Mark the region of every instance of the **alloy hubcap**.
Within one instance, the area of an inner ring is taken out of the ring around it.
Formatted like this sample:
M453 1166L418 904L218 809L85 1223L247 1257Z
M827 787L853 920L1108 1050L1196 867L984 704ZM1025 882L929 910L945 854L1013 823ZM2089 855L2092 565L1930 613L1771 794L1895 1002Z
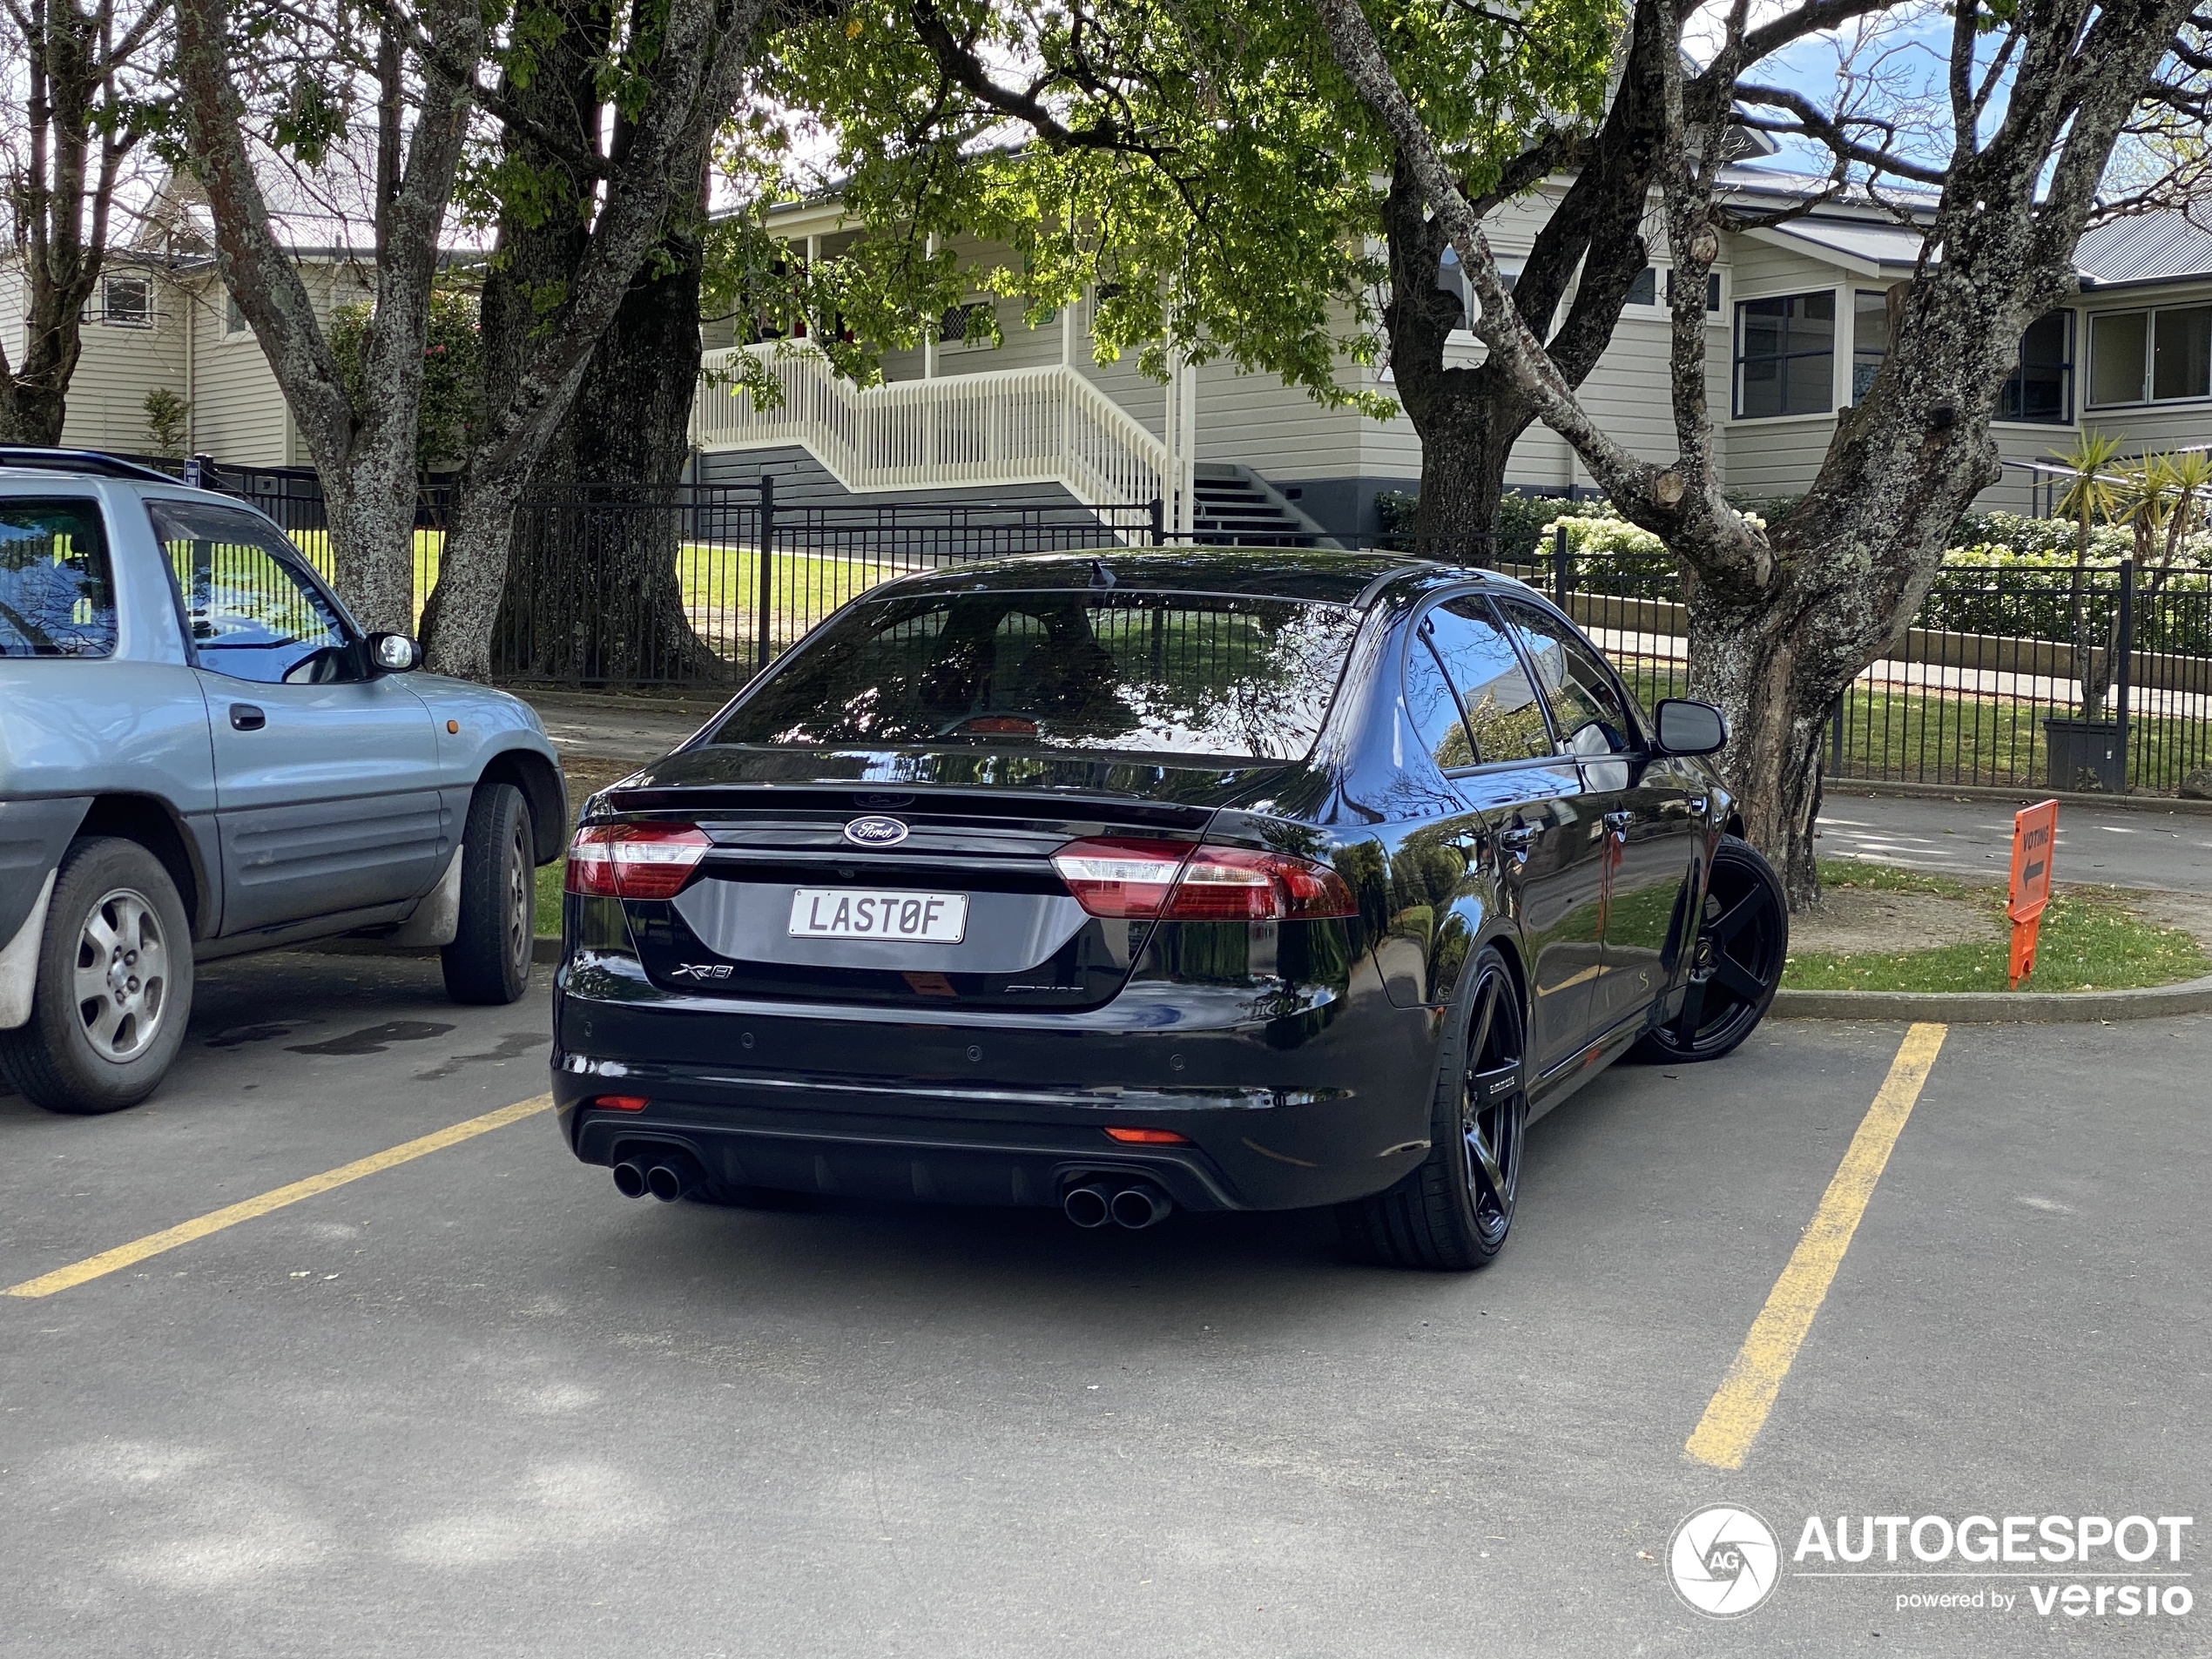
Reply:
M1522 1033L1517 999L1506 971L1494 964L1487 968L1475 992L1475 1014L1462 1096L1461 1126L1467 1187L1478 1231L1489 1246L1501 1242L1510 1223L1515 1203L1526 1117L1526 1099L1522 1086Z
M1756 872L1724 862L1716 864L1704 904L1683 1004L1672 1028L1675 1040L1687 1049L1703 1050L1731 1043L1741 1023L1757 1015L1782 971L1784 933L1775 893Z
M147 898L133 889L114 889L91 908L81 930L72 985L81 1027L94 1052L108 1062L125 1062L142 1053L158 1036L165 1010L168 973L165 943L159 919Z
M508 861L508 941L511 961L526 964L533 943L535 894L529 853L520 826L509 844Z

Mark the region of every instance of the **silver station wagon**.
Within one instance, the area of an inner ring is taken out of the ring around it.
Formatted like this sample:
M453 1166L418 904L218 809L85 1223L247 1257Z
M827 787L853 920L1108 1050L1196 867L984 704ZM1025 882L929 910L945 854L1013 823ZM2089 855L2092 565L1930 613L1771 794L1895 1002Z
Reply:
M37 1103L58 1111L99 1112L132 1105L153 1091L184 1041L196 961L354 934L441 951L448 992L461 1002L509 1003L523 994L532 958L535 867L560 856L567 823L559 762L533 711L508 694L415 670L421 654L411 637L365 632L274 522L239 502L105 455L0 448L0 1074Z

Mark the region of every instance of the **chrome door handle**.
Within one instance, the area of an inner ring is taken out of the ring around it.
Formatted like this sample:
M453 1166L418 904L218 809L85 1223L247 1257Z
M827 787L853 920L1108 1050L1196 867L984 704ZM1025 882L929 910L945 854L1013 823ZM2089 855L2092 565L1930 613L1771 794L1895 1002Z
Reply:
M1633 820L1633 813L1627 811L1616 811L1602 813L1602 821L1607 829L1624 839L1626 832Z

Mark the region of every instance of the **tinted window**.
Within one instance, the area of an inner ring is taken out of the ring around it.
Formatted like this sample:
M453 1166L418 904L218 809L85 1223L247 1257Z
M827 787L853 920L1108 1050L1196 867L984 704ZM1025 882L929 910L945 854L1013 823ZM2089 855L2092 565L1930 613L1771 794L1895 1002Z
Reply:
M0 657L103 658L113 655L117 641L116 603L110 561L98 508L90 500L0 500Z
M1474 764L1474 754L1454 692L1445 677L1428 640L1433 627L1426 620L1407 650L1405 675L1405 693L1407 712L1420 745L1440 768L1464 767Z
M1113 751L1269 759L1302 759L1311 750L1334 697L1358 621L1342 606L1238 596L1091 590L899 596L860 604L824 631L723 723L714 742L838 745L919 744Z
M1748 419L1827 411L1832 406L1836 311L1833 292L1819 292L1738 303L1736 415Z
M1583 756L1599 756L1633 750L1635 726L1610 675L1598 658L1562 622L1535 607L1509 603L1503 608L1521 637L1553 715L1561 752Z
M1486 763L1545 757L1552 752L1541 705L1512 644L1486 601L1472 597L1452 601L1431 612L1432 639L1460 699L1480 761Z
M289 540L255 516L230 508L158 500L148 503L154 530L171 559L185 605L189 631L202 667L233 678L266 684L326 681L347 677L347 632L340 617L306 573Z

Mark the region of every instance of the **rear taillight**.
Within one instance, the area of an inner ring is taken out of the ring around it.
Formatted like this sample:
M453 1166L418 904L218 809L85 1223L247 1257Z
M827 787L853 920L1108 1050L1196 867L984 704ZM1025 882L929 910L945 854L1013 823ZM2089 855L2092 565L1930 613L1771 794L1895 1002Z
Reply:
M1356 915L1358 906L1347 884L1329 867L1292 855L1243 848L1201 845L1191 848L1157 841L1096 840L1069 843L1052 858L1055 871L1089 914L1106 918L1243 921L1323 919Z
M663 900L678 894L713 843L696 826L637 823L583 826L577 831L569 849L565 891L575 895Z

